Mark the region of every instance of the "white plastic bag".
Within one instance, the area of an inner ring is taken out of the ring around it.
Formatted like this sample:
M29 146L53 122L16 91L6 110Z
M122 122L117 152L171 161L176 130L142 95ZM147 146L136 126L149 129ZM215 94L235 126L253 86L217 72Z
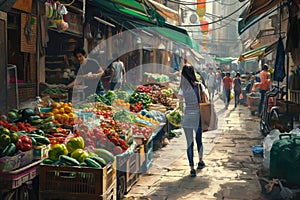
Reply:
M269 169L270 161L270 153L273 143L277 140L279 140L279 135L281 134L279 130L277 129L273 129L265 138L263 144L263 158L264 156L263 160L263 164L264 168Z

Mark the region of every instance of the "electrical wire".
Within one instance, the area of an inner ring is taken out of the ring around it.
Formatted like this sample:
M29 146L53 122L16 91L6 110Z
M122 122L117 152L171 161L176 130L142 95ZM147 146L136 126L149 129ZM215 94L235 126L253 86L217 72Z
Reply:
M219 3L219 4L228 6L233 5L237 3L241 3L238 1L237 1L233 3L228 3L228 4L220 2L221 1L211 1L195 3L188 2L184 1L180 1L168 0L168 2L177 3L175 4L184 5L196 5L200 4L213 3Z
M216 28L205 30L207 31L200 31L202 30L198 31L187 31L190 32L208 32L221 29L225 27L230 24L232 24L230 23L234 21L230 21L221 26ZM200 26L199 24L198 26Z
M249 0L239 8L228 15L221 18L217 20L204 24L200 25L202 24L199 25L202 26L216 23L228 18L233 15L235 14L240 10L246 5L247 5L250 0ZM200 26L198 25L181 25L180 26L185 27L189 27Z

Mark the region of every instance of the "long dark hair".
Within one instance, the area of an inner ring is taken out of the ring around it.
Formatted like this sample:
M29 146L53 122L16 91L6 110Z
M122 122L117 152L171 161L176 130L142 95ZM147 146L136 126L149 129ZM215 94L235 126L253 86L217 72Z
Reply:
M184 65L182 69L181 77L180 88L185 89L187 89L190 85L193 88L195 84L197 81L195 74L194 67L190 65Z

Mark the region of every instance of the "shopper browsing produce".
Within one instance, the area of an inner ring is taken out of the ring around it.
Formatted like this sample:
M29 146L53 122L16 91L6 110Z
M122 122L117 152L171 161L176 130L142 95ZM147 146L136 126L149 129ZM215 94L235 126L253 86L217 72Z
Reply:
M74 56L76 57L80 64L80 66L79 70L77 74L77 78L66 87L68 88L72 88L82 82L83 82L86 87L88 88L84 89L85 97L87 97L92 94L96 93L100 94L104 92L104 88L102 83L100 79L103 73L103 70L95 59L89 58L88 58L86 53L84 49L76 49L74 52Z

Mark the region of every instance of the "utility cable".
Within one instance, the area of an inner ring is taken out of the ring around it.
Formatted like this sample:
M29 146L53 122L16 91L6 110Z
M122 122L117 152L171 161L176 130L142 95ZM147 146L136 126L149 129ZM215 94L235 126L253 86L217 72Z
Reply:
M237 1L233 3L228 3L228 4L220 2L221 1L209 1L205 2L193 3L185 1L180 1L168 0L168 2L177 3L175 4L184 5L194 5L210 3L219 3L219 4L228 6L233 5L237 3L241 3L238 1Z
M249 0L239 8L228 15L223 17L220 19L210 22L206 24L202 24L202 25L200 24L200 26L202 26L209 24L213 24L221 21L228 18L233 15L237 13L239 11L246 5L247 5L250 0ZM190 27L199 26L199 25L181 25L179 26L186 27Z

